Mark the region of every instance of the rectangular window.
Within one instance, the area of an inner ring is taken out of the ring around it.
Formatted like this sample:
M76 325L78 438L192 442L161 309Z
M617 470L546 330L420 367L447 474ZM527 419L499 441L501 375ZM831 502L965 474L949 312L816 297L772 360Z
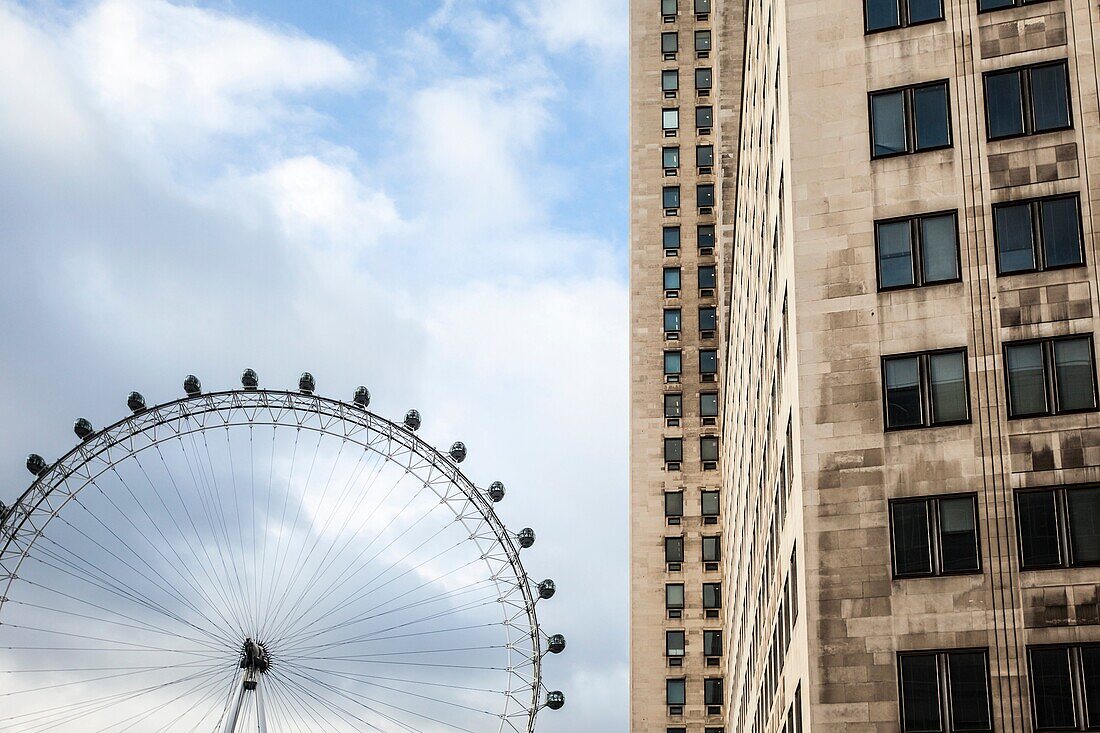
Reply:
M721 608L721 583L703 583L703 609L717 609Z
M871 131L872 137L872 159L950 147L951 135L947 81L938 81L931 83L877 92L870 94Z
M699 30L694 33L695 50L698 52L710 51L712 46L711 31L709 30Z
M894 578L900 578L980 572L980 550L978 537L976 495L951 495L944 496L894 500L890 502L891 538Z
M664 416L667 418L677 418L682 417L682 393L668 393L664 395Z
M674 491L664 493L664 505L666 517L683 517L683 491Z
M699 329L702 331L712 331L716 330L716 314L717 312L715 307L703 307L699 309Z
M666 609L675 610L684 608L685 604L685 597L684 584L680 583L666 584Z
M662 235L663 245L665 250L679 249L681 240L681 231L679 226L673 226L671 227L664 227Z
M662 124L663 130L668 131L678 130L679 126L679 110L674 108L662 110Z
M1068 87L1068 66L1066 61L1050 63L988 73L984 75L987 132L988 139L994 140L1072 128Z
M1100 644L1058 646L1034 646L1028 648L1028 666L1034 726L1036 731L1059 730L1097 730L1100 726Z
M1016 519L1022 568L1026 570L1066 567L1100 566L1100 486L1082 486L1020 491L1016 495Z
M965 349L958 349L888 357L883 359L883 380L885 396L885 429L921 427L963 423L969 421L969 397Z
M675 630L673 631L666 631L666 656L671 657L681 657L685 656L686 638L686 632L681 630Z
M701 129L713 127L713 108L710 106L698 106L696 109L696 127Z
M662 150L662 166L666 169L678 169L680 165L679 153L680 151L679 147L664 147Z
M704 630L703 635L703 654L707 657L717 657L722 655L722 631L718 630Z
M719 439L715 436L704 436L700 438L700 453L702 462L715 462L719 460Z
M661 34L661 49L663 54L673 54L678 52L678 32L665 32Z
M709 266L700 266L698 269L698 287L701 289L711 289L716 287L716 266L711 265Z
M679 72L676 70L669 70L667 69L662 71L661 82L662 91L667 92L675 92L678 90L679 82Z
M665 537L665 563L682 563L684 560L684 540L680 535L675 537Z
M713 374L717 373L717 350L711 349L701 349L699 352L700 366L700 374Z
M941 0L864 0L865 20L865 29L868 33L887 30L941 20L944 18Z
M709 68L697 68L695 71L695 88L698 90L708 90L712 88L713 77L712 76L712 70Z
M875 222L875 233L878 267L879 290L915 287L960 280L958 233L956 212L946 212Z
M680 206L680 186L665 186L663 189L663 208L668 209L678 209Z
M1095 365L1091 335L1005 344L1004 350L1008 389L1008 417L1022 417L1059 414L1095 410L1097 405Z
M677 308L669 308L664 310L663 328L666 333L677 332L681 331L681 309Z
M682 353L678 350L674 351L664 351L664 373L667 375L677 375L682 373Z
M681 268L677 267L666 267L663 271L663 289L667 291L670 290L680 290L681 286Z
M711 0L695 0L695 13L702 14L711 12Z
M720 562L721 540L720 536L704 536L702 539L702 561L709 563Z
M697 202L699 207L713 207L715 204L715 188L714 184L699 184L697 187Z
M704 704L708 706L719 706L723 705L723 678L708 678L704 680Z
M681 706L686 704L686 679L668 679L666 682L666 701L669 706Z
M898 654L898 663L901 711L901 728L904 733L945 733L957 731L991 731L990 697L988 674L988 656L986 650L953 650L936 652L906 652Z
M714 392L700 393L700 417L718 417L718 394Z
M710 167L714 165L714 150L713 145L696 145L696 155L697 167Z
M677 0L661 0L661 9L662 15L676 15L677 11Z
M1029 272L1082 265L1084 261L1082 243L1083 237L1078 194L1073 194L1030 200L1024 200L998 204L993 207L994 229L999 274Z
M701 225L697 227L697 246L700 248L713 248L715 241L715 230L714 225Z
M712 516L718 516L720 512L719 491L705 490L701 492L701 515L705 517Z
M666 463L678 463L683 461L683 438L676 438L666 437L664 440L664 459Z

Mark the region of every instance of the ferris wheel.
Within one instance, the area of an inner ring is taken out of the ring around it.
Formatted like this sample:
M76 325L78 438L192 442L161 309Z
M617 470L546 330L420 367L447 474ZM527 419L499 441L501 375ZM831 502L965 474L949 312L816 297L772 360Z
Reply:
M479 489L459 469L467 448L458 441L444 454L416 436L422 417L413 409L397 424L368 411L370 393L360 386L349 403L317 396L313 376L302 374L297 391L261 389L255 371L244 371L241 389L205 393L197 377L187 376L182 399L150 407L136 391L127 399L132 415L98 431L84 418L75 422L78 445L51 465L34 453L26 461L35 481L11 508L0 503L0 731L262 733L367 731L377 733L532 733L539 710L562 708L565 695L542 684L542 658L565 650L564 636L542 634L535 607L555 594L554 582L529 578L519 555L536 542L533 530L507 531L493 508L506 494L500 481Z

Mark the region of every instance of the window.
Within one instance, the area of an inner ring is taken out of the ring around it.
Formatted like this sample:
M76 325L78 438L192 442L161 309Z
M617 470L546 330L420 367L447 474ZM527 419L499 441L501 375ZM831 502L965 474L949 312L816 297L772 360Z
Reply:
M875 222L875 235L878 263L879 290L913 287L960 280L957 219L955 211Z
M682 393L669 393L664 395L664 414L666 418L677 418L682 417Z
M666 333L681 331L681 309L677 308L669 308L664 310L663 328Z
M713 248L715 241L715 230L714 225L700 225L697 229L697 246L700 248Z
M700 393L700 413L701 417L718 417L718 394L714 392Z
M678 209L680 206L680 186L665 186L663 189L663 208L668 209Z
M702 462L715 462L719 460L719 439L715 436L704 436L700 438L700 453Z
M979 545L976 516L976 496L963 495L894 500L890 502L891 535L893 558L893 571L896 578L980 572Z
M702 561L709 563L720 562L720 554L721 540L720 536L704 536L702 539Z
M1009 417L1020 417L1057 414L1095 410L1097 405L1092 336L1084 336L1005 344L1005 357L1008 386L1008 405Z
M1038 65L984 74L987 133L988 139L993 140L1065 129L1072 127L1068 87L1068 67L1065 60L1051 64Z
M999 274L1039 271L1084 264L1079 198L1077 194L997 204L993 208L994 228Z
M697 201L699 207L713 207L715 204L715 188L714 184L699 184L697 187Z
M681 630L675 631L666 631L666 656L671 657L681 657L685 656L686 636L686 632Z
M682 438L665 437L664 442L664 458L666 463L678 463L683 461L683 442Z
M723 678L708 678L704 680L704 704L708 706L721 706L723 703Z
M1037 2L1041 2L1045 0L979 0L979 12L983 12L1016 6L1028 5Z
M664 147L662 150L662 166L666 169L678 169L680 166L679 151L679 147Z
M717 609L721 608L721 583L703 583L703 609Z
M674 54L678 52L678 32L663 32L661 35L661 51L665 54Z
M700 365L700 374L712 374L717 373L717 350L711 349L702 349L699 351Z
M701 331L712 331L716 330L716 307L701 307L699 310L699 327Z
M666 584L666 609L675 610L684 608L685 600L684 584L680 583Z
M716 288L716 266L700 266L698 269L698 287L702 289Z
M711 128L713 125L713 108L710 106L698 106L696 109L696 127L701 129L704 128Z
M680 535L675 537L665 537L665 563L682 563L684 560L684 540Z
M864 0L865 20L865 29L868 33L941 20L944 18L941 0Z
M662 126L665 131L673 131L679 129L679 109L662 109Z
M664 351L664 373L667 375L678 375L682 373L682 353L679 351Z
M667 250L680 249L681 233L679 226L663 227L663 247Z
M712 88L713 77L712 76L712 70L709 68L699 68L695 70L695 88L698 90L708 90Z
M701 513L703 517L712 516L718 516L720 512L719 496L719 492L715 490L705 490L701 492Z
M872 144L872 157L877 158L947 147L951 146L951 133L949 117L948 86L946 80L932 83L872 93L870 97Z
M681 706L686 704L686 679L670 679L666 680L666 701L669 706Z
M703 655L709 657L716 657L722 655L722 631L718 630L704 630L703 635Z
M679 82L679 74L677 70L666 70L668 69L662 71L661 82L662 91L674 93L678 90Z
M966 359L966 351L959 349L883 358L883 378L885 393L885 429L910 428L962 423L969 420L969 398Z
M1020 491L1016 494L1017 508L1016 517L1022 569L1035 569L1100 565L1100 486L1078 487Z
M695 32L694 39L695 50L698 52L703 52L710 51L712 46L711 31L709 30L700 30Z
M662 15L675 15L677 12L677 0L661 0L661 9Z
M665 517L683 517L683 491L675 491L673 492L666 492L664 495Z
M711 12L711 0L695 0L695 12L700 14L705 13Z
M945 733L949 731L991 731L991 724L987 650L953 650L938 652L901 652L898 657L902 733Z
M663 271L663 289L667 291L672 290L680 290L681 286L681 268L677 267L666 267Z
M1053 730L1097 730L1100 726L1100 645L1086 644L1084 645L1028 647L1028 661L1034 726L1036 731Z
M710 167L714 165L714 150L713 145L696 145L696 157L697 167Z

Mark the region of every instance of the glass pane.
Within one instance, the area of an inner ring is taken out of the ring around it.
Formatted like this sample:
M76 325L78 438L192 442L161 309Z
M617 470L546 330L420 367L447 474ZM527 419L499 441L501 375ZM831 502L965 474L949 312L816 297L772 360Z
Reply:
M888 359L885 364L885 372L887 411L887 427L900 427L922 425L920 394L918 357Z
M697 89L709 89L712 85L712 71L708 68L703 69L695 69L695 85Z
M992 10L1001 8L1012 7L1014 3L1013 0L979 0L979 11L985 11Z
M662 91L676 91L678 88L678 71L674 70L664 70L662 73Z
M1037 268L1033 243L1033 233L1031 207L1026 203L994 207L995 233L999 272L1006 273L1031 270Z
M701 266L698 271L698 286L701 288L714 288L716 285L716 266Z
M1022 566L1028 568L1056 566L1060 564L1059 543L1055 494L1051 491L1022 493L1018 495L1018 522L1021 540Z
M664 332L677 332L681 330L681 313L680 309L666 309L664 312Z
M714 225L704 225L697 228L697 239L698 247L714 247Z
M700 413L702 417L716 417L718 414L718 397L717 393L704 393L700 395Z
M948 145L950 141L950 124L948 114L948 100L946 83L915 89L913 95L916 151Z
M713 145L706 145L704 146L697 146L696 150L697 154L697 166L702 167L709 166L713 166Z
M924 282L932 283L959 279L959 274L956 219L954 214L935 216L920 219L923 270Z
M1035 726L1039 728L1076 728L1070 667L1069 651L1065 649L1029 649L1032 691L1036 718Z
M717 516L719 513L719 492L715 491L703 491L701 494L701 514L704 516Z
M662 33L661 39L662 51L664 53L674 53L678 51L678 33L674 32Z
M892 503L892 526L895 574L899 576L931 573L932 569L929 536L929 521L927 501L908 501Z
M711 48L711 31L695 31L695 49L698 51L709 51Z
M899 658L901 685L902 729L908 733L938 732L942 730L940 716L941 710L936 657L932 655L906 655Z
M666 654L669 656L684 656L685 650L685 631L666 631Z
M667 147L662 149L662 164L664 168L679 168L679 147Z
M965 420L968 415L967 380L965 355L960 352L932 354L929 358L931 393L932 421L935 424Z
M698 206L702 207L707 206L713 206L715 202L714 191L714 185L710 184L705 184L703 185L698 185L697 188Z
M867 31L872 31L898 27L900 23L899 9L897 0L865 0L865 22Z
M721 607L721 583L703 583L703 604L704 608L712 609Z
M909 221L879 223L876 227L878 249L880 288L887 288L916 284L915 278L911 236L911 226Z
M1040 202L1040 215L1043 247L1046 267L1052 267L1079 264L1083 261L1082 255L1080 221L1078 210L1078 201L1076 197L1067 197Z
M1036 132L1066 128L1071 125L1067 86L1067 66L1063 63L1031 69L1031 96L1034 127Z
M663 245L665 249L678 249L680 246L680 227L665 227L663 231Z
M676 187L664 187L663 192L663 207L667 209L674 208L678 208L680 205L680 189L677 185Z
M975 503L971 496L939 500L941 563L943 572L951 572L977 570L979 566L978 541L974 509Z
M707 106L696 107L696 126L700 128L709 128L713 126L713 114L712 107Z
M686 703L686 682L682 679L667 680L666 697L667 695L667 704L672 705L682 705Z
M1059 340L1054 342L1054 356L1057 385L1058 411L1089 409L1096 407L1092 344L1089 338Z
M695 13L707 13L711 11L711 0L695 0Z
M948 668L952 730L957 731L987 731L991 728L986 656L985 652L953 652L948 655Z
M682 359L681 352L676 351L674 352L665 352L664 359L664 374L680 374L682 370Z
M668 584L666 587L666 608L684 608L684 584Z
M1073 563L1100 563L1100 489L1082 489L1068 490L1066 494L1072 555Z
M681 272L680 268L665 268L664 271L663 282L665 290L678 290L681 286Z
M1043 414L1048 412L1047 398L1042 351L1040 344L1011 345L1006 348L1006 363L1009 385L1009 411L1012 416Z
M702 560L705 562L719 562L720 538L716 536L714 537L706 537L702 538Z
M718 438L709 436L700 438L701 460L706 461L716 461L719 459Z
M880 156L905 152L906 146L904 102L904 92L899 91L872 95L872 112L873 156Z
M1100 647L1094 646L1081 647L1080 653L1081 655L1087 728L1094 729L1100 726Z
M943 14L942 5L940 0L909 0L909 23L913 24L934 20L943 19Z
M677 517L683 515L683 492L668 492L664 494L665 500L665 517Z
M668 130L678 129L679 125L679 112L675 109L670 109L662 111L662 121L663 129Z
M699 354L700 362L700 373L703 374L717 373L717 350L707 350L700 350Z
M682 416L682 395L678 393L674 394L666 394L664 397L664 416L673 418Z
M715 630L706 630L704 633L704 656L720 656L722 653L722 632Z
M1020 134L1025 131L1021 83L1020 75L1018 71L1004 73L992 74L985 77L986 109L989 138L996 138Z
M716 330L716 308L713 307L699 308L699 328L702 330Z
M683 442L681 438L665 438L664 443L664 456L666 462L678 462L682 461L683 455Z
M704 701L705 705L723 705L723 678L709 678L705 680L705 690Z
M683 562L683 537L665 537L665 562Z
M662 14L667 15L674 15L677 11L677 0L662 0L661 9L662 7Z

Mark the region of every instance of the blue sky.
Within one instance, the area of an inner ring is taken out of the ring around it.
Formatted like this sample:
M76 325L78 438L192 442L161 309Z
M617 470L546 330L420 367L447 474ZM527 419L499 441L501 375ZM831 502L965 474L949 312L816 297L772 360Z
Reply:
M459 437L472 447L468 473L481 484L506 475L511 489L504 521L540 530L533 573L556 577L560 590L544 621L571 638L566 658L552 660L550 680L571 698L566 710L542 720L540 731L626 730L627 518L627 118L626 0L451 0L169 3L164 0L106 0L76 3L0 2L0 207L5 265L0 271L0 406L7 418L0 429L0 499L11 502L27 482L21 460L32 449L52 459L70 448L72 419L86 415L98 426L122 416L127 391L138 388L153 402L176 397L184 374L195 372L210 386L231 386L244 366L257 368L266 385L292 385L303 368L317 375L321 393L343 395L362 382L370 386L380 413L397 416L413 405L425 413L424 433L442 446Z

